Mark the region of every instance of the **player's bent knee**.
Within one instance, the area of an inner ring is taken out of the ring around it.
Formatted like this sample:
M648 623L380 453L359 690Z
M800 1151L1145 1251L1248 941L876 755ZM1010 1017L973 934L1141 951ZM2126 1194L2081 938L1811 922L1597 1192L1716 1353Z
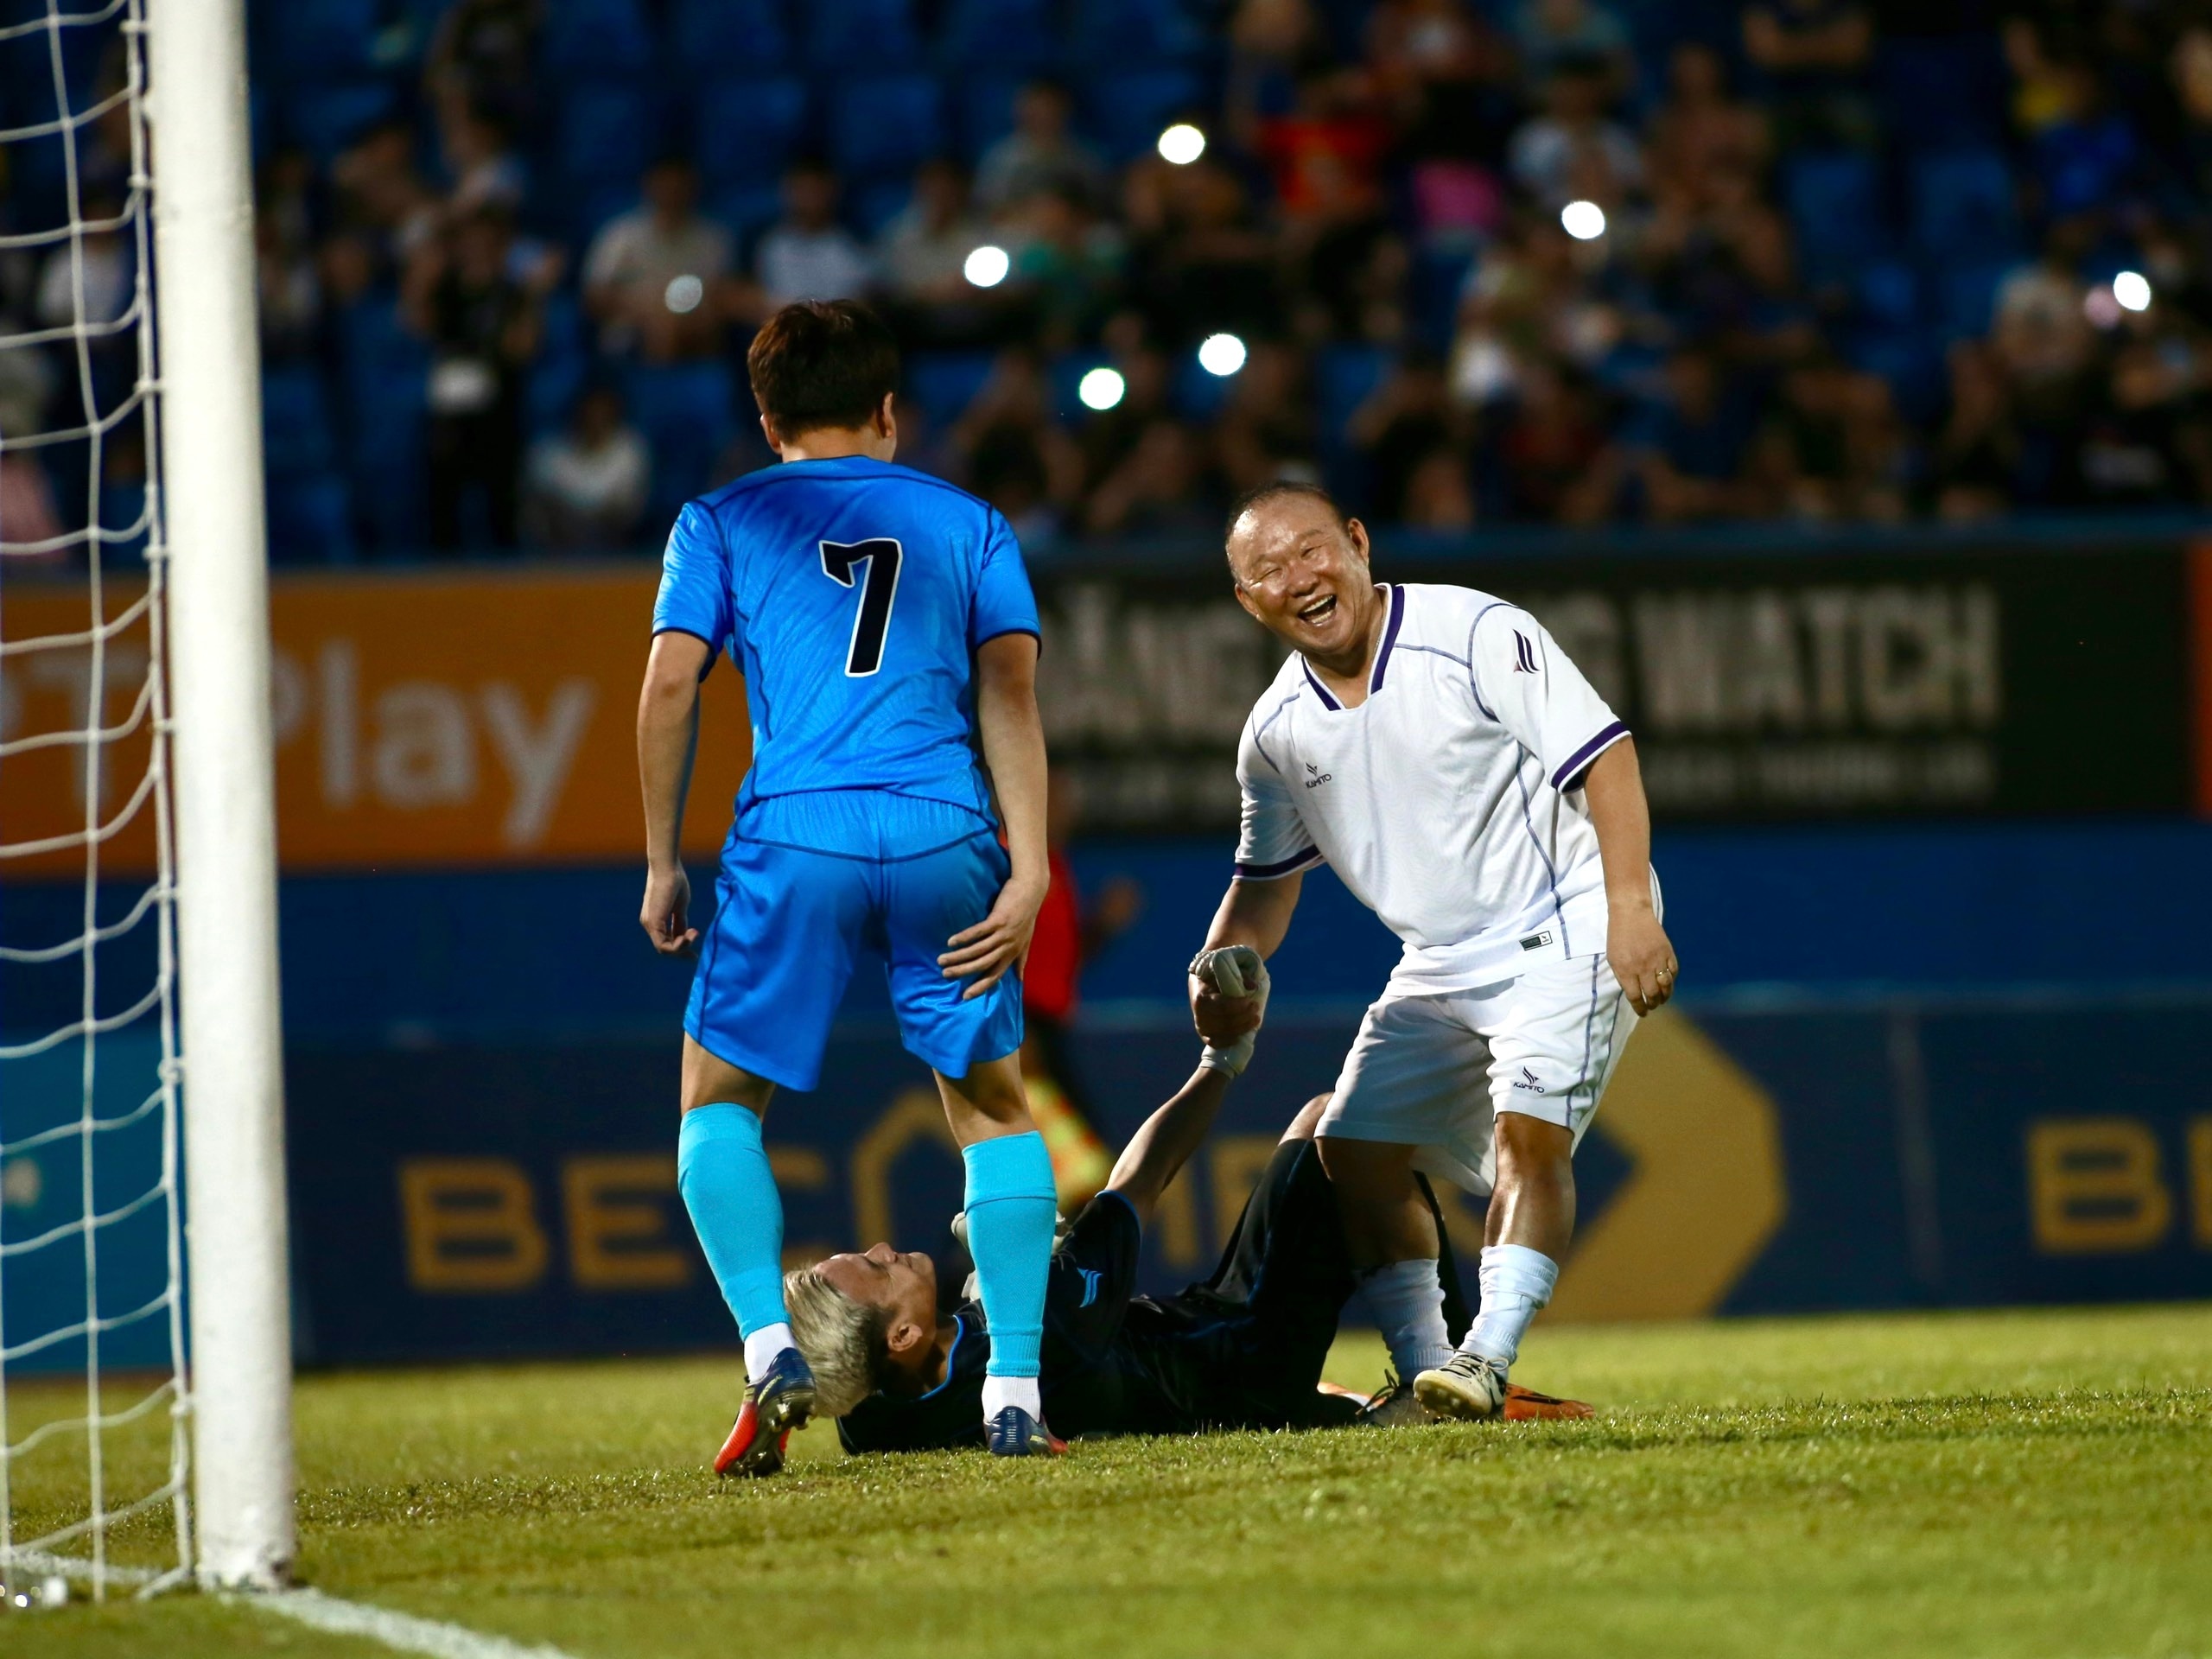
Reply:
M778 1086L774 1082L715 1056L688 1034L684 1041L679 1106L683 1113L712 1104L734 1103L742 1105L764 1117Z
M1281 1137L1283 1141L1313 1140L1320 1120L1333 1098L1332 1095L1322 1094L1311 1098L1295 1116Z
M936 1072L939 1090L957 1133L963 1122L980 1118L1003 1129L1032 1128L1026 1090L1017 1052L974 1065L964 1076L957 1078Z
M1416 1149L1409 1145L1317 1135L1314 1141L1332 1183L1349 1196L1395 1196L1412 1190L1412 1163Z

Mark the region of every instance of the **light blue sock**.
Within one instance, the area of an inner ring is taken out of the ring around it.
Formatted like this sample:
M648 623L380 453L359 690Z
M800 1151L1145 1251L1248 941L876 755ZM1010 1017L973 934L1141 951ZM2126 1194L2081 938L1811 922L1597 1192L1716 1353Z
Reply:
M1032 1132L979 1141L965 1147L967 1232L990 1338L989 1376L1033 1379L1039 1376L1044 1304L1058 1210L1052 1165L1041 1135Z
M766 1325L787 1323L781 1268L783 1221L779 1198L762 1140L760 1119L741 1104L714 1104L689 1110L680 1119L677 1185L726 1302L747 1337Z

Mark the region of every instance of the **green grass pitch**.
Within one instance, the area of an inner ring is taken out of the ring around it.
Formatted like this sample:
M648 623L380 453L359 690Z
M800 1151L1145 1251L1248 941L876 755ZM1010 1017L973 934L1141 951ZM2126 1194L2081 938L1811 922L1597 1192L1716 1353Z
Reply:
M980 1454L843 1460L824 1428L797 1438L798 1465L777 1481L723 1485L703 1471L735 1398L732 1361L691 1359L305 1377L298 1389L302 1577L327 1592L594 1658L750 1656L1347 1656L1364 1654L2120 1656L2212 1656L2212 1306L2158 1309L1720 1323L1692 1326L1537 1329L1516 1376L1602 1406L1591 1423L1090 1443L1059 1464L996 1465ZM0 1649L14 1659L385 1652L206 1598L0 1617ZM1373 1339L1347 1338L1332 1374L1363 1384L1380 1370ZM26 1465L16 1496L34 1516L60 1493Z

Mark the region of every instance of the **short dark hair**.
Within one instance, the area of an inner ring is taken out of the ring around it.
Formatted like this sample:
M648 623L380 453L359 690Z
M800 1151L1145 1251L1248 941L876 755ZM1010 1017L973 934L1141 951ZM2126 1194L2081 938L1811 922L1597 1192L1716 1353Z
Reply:
M748 378L755 402L781 439L823 428L850 429L863 425L897 388L899 369L897 343L887 325L868 307L852 300L797 302L779 310L757 334L747 353Z

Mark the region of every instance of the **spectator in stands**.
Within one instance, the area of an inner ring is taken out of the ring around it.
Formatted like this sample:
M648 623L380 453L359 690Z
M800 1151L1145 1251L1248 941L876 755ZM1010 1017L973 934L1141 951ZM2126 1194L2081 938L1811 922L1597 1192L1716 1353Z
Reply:
M1224 86L1224 124L1238 143L1250 149L1262 123L1287 114L1296 103L1300 81L1308 75L1329 73L1338 66L1325 24L1310 0L1238 0L1228 26L1229 53Z
M1646 156L1652 175L1692 193L1702 192L1707 181L1724 175L1756 179L1769 160L1772 139L1764 112L1729 96L1724 64L1717 50L1700 41L1679 45L1670 57L1668 98L1651 116L1647 132Z
M287 241L281 216L257 216L255 226L257 307L264 359L273 362L309 356L318 347L322 307L321 276L311 248Z
M784 216L763 235L755 251L753 275L761 318L788 303L804 299L830 300L861 297L873 283L874 271L865 249L836 219L841 185L834 171L820 161L804 158L787 170L783 183Z
M1027 346L1014 346L1000 353L990 377L949 434L949 445L969 487L1001 510L1022 539L1051 540L1058 534L1063 512L1075 501L1082 483L1082 456L1073 439L1053 418L1051 391L1037 353Z
M1666 524L1751 516L1758 508L1758 494L1745 475L1751 433L1748 415L1710 352L1694 345L1676 351L1666 364L1667 399L1647 422L1637 447L1636 468L1643 484L1647 517L1656 522Z
M1402 521L1408 528L1439 533L1463 533L1474 528L1477 518L1476 502L1465 456L1454 448L1438 448L1423 456L1412 471L1407 488Z
M542 0L457 0L442 16L427 50L424 65L426 89L434 101L458 97L517 128L525 125L533 112L538 79L535 52Z
M442 205L420 176L415 163L416 133L404 120L377 125L334 161L332 171L340 232L359 236L369 258L372 280L380 283L398 277L419 247L439 233Z
M601 350L614 355L640 354L651 361L665 362L713 355L720 347L721 316L734 263L731 239L726 229L697 212L697 176L689 160L671 156L655 162L642 177L643 204L608 221L595 236L585 257L582 275L584 308L599 322Z
M1607 100L1626 94L1633 82L1634 67L1630 35L1619 16L1600 0L1522 0L1515 19L1515 38L1520 52L1523 75L1534 83L1545 84L1567 64L1596 65Z
M2137 128L2126 112L2113 106L2095 67L2083 60L2062 65L2060 77L2066 93L2062 114L2037 130L2030 150L2043 212L2053 218L2111 215L2125 207L2139 182L2145 156Z
M67 239L48 249L40 270L35 309L37 322L48 328L114 322L131 305L137 266L135 240L124 234L122 197L104 193L85 196L81 216L83 228L73 245Z
M1622 455L1604 426L1594 395L1581 377L1551 362L1540 360L1525 368L1497 438L1497 453L1512 516L1519 519L1582 525L1598 523L1609 514L1619 493L1623 474Z
M1205 436L1179 421L1163 418L1147 427L1125 460L1103 479L1085 504L1084 528L1096 536L1178 535L1197 537L1217 532L1224 502L1211 484Z
M1127 249L1117 229L1093 214L1082 191L1059 187L1031 194L1013 214L1012 281L1029 306L1034 339L1046 350L1065 350L1090 335L1118 298Z
M1871 16L1859 0L1761 0L1743 9L1742 37L1746 60L1764 76L1779 143L1784 149L1809 145L1869 146L1878 137L1878 123L1866 84L1875 42Z
M2070 401L2074 389L2087 367L2095 341L2084 310L2088 289L2078 270L2095 238L2094 227L2086 220L2075 219L2056 223L2046 233L2042 257L2007 275L1996 293L1992 339L2018 397L2039 416L2058 410Z
M919 343L938 346L972 342L992 327L999 311L988 292L967 281L963 270L969 255L987 238L983 226L970 210L967 179L955 162L941 158L926 162L915 174L911 200L884 226L876 240L872 258L887 313L901 334Z
M461 218L445 236L423 245L410 262L402 301L406 321L430 344L431 365L428 379L427 496L432 546L453 551L463 544L465 505L471 492L481 492L493 546L508 550L517 545L524 375L540 343L539 297L510 272L511 226L494 210L479 210Z
M1179 342L1224 329L1245 339L1281 334L1288 322L1275 248L1237 175L1209 157L1179 168L1154 157L1141 160L1128 170L1123 192L1123 219L1130 241L1128 283L1132 301L1155 338Z
M556 550L625 548L635 540L650 486L650 457L641 434L626 422L620 395L610 383L589 385L575 402L564 429L538 439L528 454L524 510L525 535L533 545Z
M53 545L66 533L55 505L50 483L35 452L0 450L0 553L5 556L9 575L29 569L64 568L73 563L73 549Z
M1230 493L1240 493L1281 479L1319 483L1321 478L1313 392L1303 353L1287 341L1262 341L1253 344L1215 428L1214 442L1218 464Z
M440 124L445 170L451 182L448 205L452 211L466 212L480 207L494 207L512 214L523 209L529 190L528 171L505 124L466 99L449 99L442 111Z
M1113 366L1123 376L1123 396L1111 409L1088 413L1076 437L1080 456L1081 493L1088 495L1128 456L1146 429L1157 421L1170 417L1173 368L1166 354L1147 338L1143 317L1127 310L1109 320L1102 334Z
M2185 191L2198 203L2212 199L2212 27L2200 22L2182 30L2174 42L2169 63L2177 105L2175 160Z
M1893 518L1902 508L1891 473L1895 461L1886 385L1877 378L1856 373L1832 356L1819 356L1796 365L1784 377L1757 442L1756 467L1765 508L1810 522Z
M1382 0L1368 16L1365 41L1367 59L1379 92L1392 111L1406 154L1415 161L1416 175L1422 163L1452 161L1493 167L1503 159L1504 142L1519 111L1511 51L1501 35L1462 0Z
M1297 329L1309 337L1395 338L1393 326L1403 321L1391 308L1407 264L1406 250L1391 229L1381 165L1390 146L1390 131L1374 106L1365 77L1333 73L1308 74L1301 81L1293 112L1260 124L1257 149L1272 174L1283 232L1281 252L1294 271L1301 302Z
M1463 448L1466 422L1449 394L1442 364L1433 353L1416 347L1402 353L1392 370L1351 415L1346 436L1364 459L1367 474L1366 511L1379 523L1402 522L1405 518L1412 478L1422 461L1438 449Z
M1516 130L1510 146L1509 168L1514 181L1542 207L1554 214L1569 201L1584 196L1616 203L1643 183L1643 164L1640 147L1630 131L1607 118L1605 71L1598 60L1567 59L1557 65L1545 87L1545 113Z
M1079 193L1086 201L1103 204L1108 194L1107 173L1096 156L1071 134L1072 101L1068 91L1058 83L1039 79L1025 86L1016 98L1014 130L993 143L983 153L976 175L976 198L986 213L995 215L1045 190L1068 189Z

